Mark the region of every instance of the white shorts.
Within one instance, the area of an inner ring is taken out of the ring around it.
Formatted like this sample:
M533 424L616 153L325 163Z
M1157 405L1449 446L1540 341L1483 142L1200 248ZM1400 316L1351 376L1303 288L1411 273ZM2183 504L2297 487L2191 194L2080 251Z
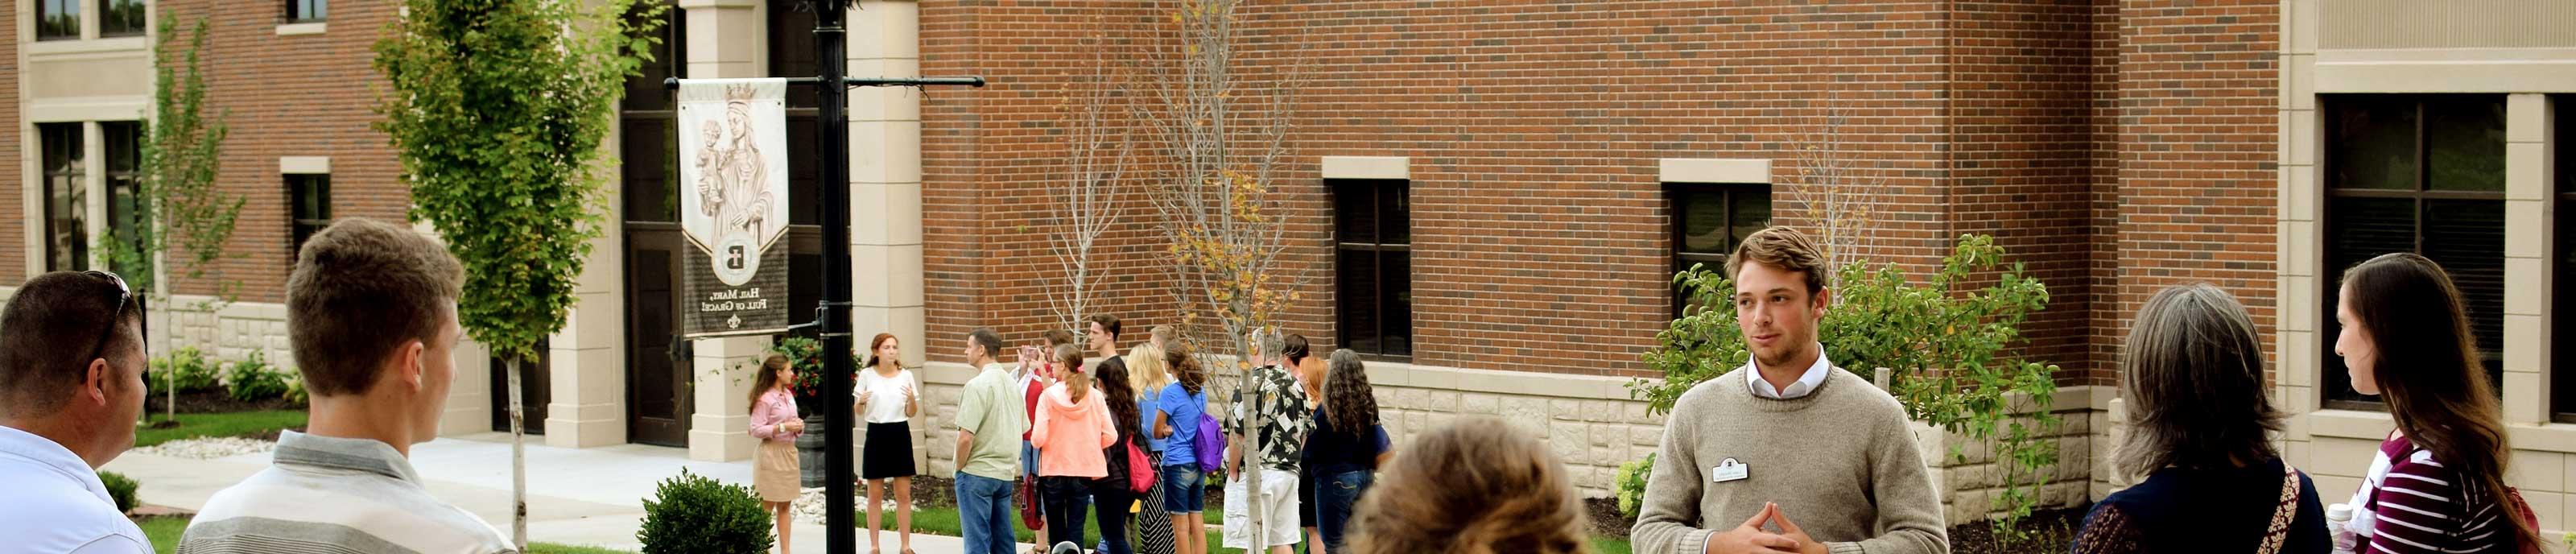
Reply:
M1297 473L1265 468L1259 471L1263 498L1263 520L1267 522L1262 534L1268 538L1266 544L1252 545L1252 523L1249 505L1251 495L1247 490L1247 479L1229 480L1225 486L1225 497L1222 546L1250 551L1270 546L1293 545L1301 539L1298 491L1298 477Z

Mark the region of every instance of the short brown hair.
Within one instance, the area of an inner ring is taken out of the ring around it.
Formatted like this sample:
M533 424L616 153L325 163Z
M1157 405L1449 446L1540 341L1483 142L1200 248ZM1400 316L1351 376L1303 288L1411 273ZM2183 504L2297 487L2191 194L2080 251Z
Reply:
M1076 344L1078 342L1075 334L1071 331L1064 329L1055 329L1047 331L1043 335L1044 339L1049 346L1068 345Z
M287 284L287 323L292 349L308 390L315 395L361 394L370 389L377 379L379 364L410 341L434 342L461 291L462 270L458 261L436 242L406 227L370 219L344 218L309 238L300 251Z
M108 332L100 356L110 359L112 367L122 367L134 361L121 358L128 348L142 339L127 322L141 318L140 303L126 303L120 312L119 287L107 278L74 271L58 271L37 276L20 287L0 312L0 358L0 413L14 417L50 412L60 408L66 392L86 378L90 345L101 343L101 332Z
M1785 226L1771 226L1749 235L1725 261L1725 270L1729 279L1737 279L1744 264L1749 261L1788 271L1802 273L1807 284L1807 291L1812 295L1824 289L1829 275L1821 248L1803 233Z
M1114 339L1119 337L1122 333L1122 323L1120 319L1110 314L1103 313L1091 316L1086 320L1091 323L1098 324Z

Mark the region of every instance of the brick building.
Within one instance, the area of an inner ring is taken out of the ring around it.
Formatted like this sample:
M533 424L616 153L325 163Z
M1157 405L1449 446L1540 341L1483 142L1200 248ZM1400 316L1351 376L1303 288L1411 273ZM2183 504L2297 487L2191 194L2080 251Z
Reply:
M2276 394L2297 417L2282 438L2290 461L2315 473L2324 498L2347 496L2389 420L2373 401L2351 393L2330 344L2337 268L2384 251L2415 249L2461 276L2519 448L2514 474L2549 530L2575 509L2576 379L2555 381L2554 277L2571 262L2553 215L2576 188L2554 171L2560 94L2576 92L2576 8L2545 0L2481 0L2456 7L2401 0L1801 2L1720 0L1527 3L1335 1L1257 3L1239 13L1238 70L1254 92L1294 75L1281 175L1292 266L1308 273L1287 330L1364 353L1399 436L1462 414L1495 414L1547 435L1588 492L1606 489L1612 467L1650 451L1661 427L1624 388L1674 308L1668 277L1765 222L1813 226L1813 147L1828 146L1881 188L1871 258L1924 268L1963 233L1991 233L2051 289L2052 302L2026 326L2025 355L2060 365L2063 467L2043 496L2060 504L2098 497L2118 481L2100 463L2116 428L2116 348L2137 305L2163 285L2209 280L2245 301L2274 350ZM955 337L985 325L1024 340L1047 328L1058 269L1044 242L1049 187L1065 175L1062 98L1102 79L1134 76L1132 61L1171 41L1170 4L864 0L852 14L852 75L984 75L982 90L858 90L851 101L858 330L894 332L931 385L932 417L947 415L966 376ZM210 20L213 105L233 113L222 181L250 199L225 278L279 283L297 226L347 216L399 217L403 192L382 136L365 128L375 95L366 48L392 13L386 1L152 2L137 25L123 16L144 0L11 0L0 66L0 157L20 160L22 187L0 190L0 243L1 281L84 263L79 245L116 220L100 199L116 189L127 128L150 98L150 42L134 27L176 29L159 11ZM677 249L664 76L752 77L811 71L810 16L764 0L677 0L665 52L622 105L613 227L594 249L571 323L550 343L548 372L528 394L553 445L682 444L703 459L740 459L751 452L729 367L763 347L761 339L673 341ZM1115 278L1096 292L1135 329L1175 321L1163 246L1140 192L1095 258ZM224 313L172 313L168 340L284 354L277 289L256 286ZM793 267L810 274L818 251L811 162L797 152ZM1955 517L1982 509L1985 474L1975 456L1943 471ZM468 380L451 403L450 432L488 429L492 386ZM790 306L809 306L819 291L800 279ZM809 134L811 109L795 109L790 136ZM203 295L213 284L181 280L168 292ZM925 428L927 445L953 435Z

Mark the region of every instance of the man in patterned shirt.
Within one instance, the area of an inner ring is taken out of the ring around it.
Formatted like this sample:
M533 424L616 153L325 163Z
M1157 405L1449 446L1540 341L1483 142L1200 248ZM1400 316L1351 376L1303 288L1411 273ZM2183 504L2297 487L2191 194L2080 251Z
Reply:
M1247 552L1266 546L1274 554L1289 554L1299 537L1297 485L1301 452L1305 438L1314 426L1306 394L1294 376L1280 366L1286 338L1275 330L1262 329L1254 331L1249 340L1255 347L1257 368L1252 370L1246 386L1237 390L1225 428L1234 447L1228 449L1227 468L1229 481L1242 480L1245 451L1258 441L1257 470L1259 492L1252 494L1252 512L1238 518L1230 510L1226 534L1229 547L1241 543ZM1259 544L1253 545L1254 529L1246 528L1258 521ZM1247 434L1247 423L1252 423L1259 433Z

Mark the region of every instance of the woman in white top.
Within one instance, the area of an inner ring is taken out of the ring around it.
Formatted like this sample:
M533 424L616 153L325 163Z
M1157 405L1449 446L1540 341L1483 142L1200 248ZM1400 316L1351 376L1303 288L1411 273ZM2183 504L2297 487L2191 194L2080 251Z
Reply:
M861 473L867 489L866 517L870 534L871 552L879 552L880 508L884 486L890 481L897 505L895 509L902 554L912 554L910 547L912 506L911 477L916 473L908 418L918 414L918 382L913 373L901 367L899 343L893 335L881 332L872 339L869 356L853 387L854 409L866 422Z

